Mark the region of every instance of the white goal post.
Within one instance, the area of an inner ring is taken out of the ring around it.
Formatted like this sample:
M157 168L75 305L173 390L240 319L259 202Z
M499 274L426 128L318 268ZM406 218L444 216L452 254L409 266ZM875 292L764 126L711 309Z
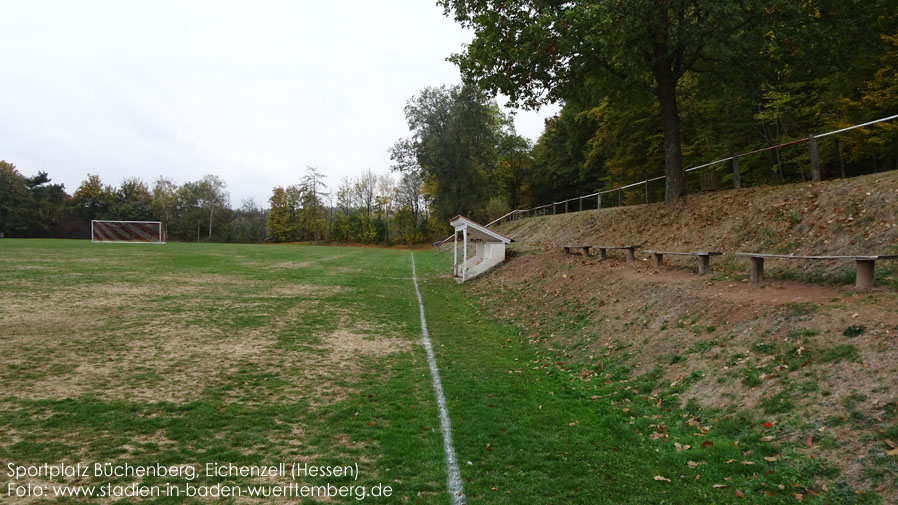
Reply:
M125 221L103 220L91 220L91 241L97 243L144 243L165 244L165 230L162 222L154 221Z

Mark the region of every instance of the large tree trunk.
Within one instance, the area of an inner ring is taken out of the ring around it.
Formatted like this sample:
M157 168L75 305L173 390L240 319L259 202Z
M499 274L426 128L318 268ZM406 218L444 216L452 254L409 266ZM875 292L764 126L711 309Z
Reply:
M676 87L682 71L681 67L683 54L682 49L670 47L670 30L671 24L668 13L668 2L664 0L656 0L656 9L657 21L654 32L649 34L653 38L652 64L656 87L656 94L659 101L663 129L666 183L665 201L671 203L686 195L685 174L682 165L682 157Z
M665 201L669 203L677 200L686 194L685 173L683 169L676 87L677 82L667 62L661 62L655 65L656 92L660 106L662 121L664 144L666 187Z

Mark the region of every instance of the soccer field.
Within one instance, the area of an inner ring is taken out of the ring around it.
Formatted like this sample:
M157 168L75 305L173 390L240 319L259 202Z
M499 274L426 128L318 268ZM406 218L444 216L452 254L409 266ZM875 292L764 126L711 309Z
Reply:
M406 251L339 247L191 244L145 245L3 239L0 246L0 493L6 503L135 501L134 497L55 498L62 484L96 493L159 492L141 500L148 503L216 502L235 503L260 502L251 493L302 493L296 486L344 487L347 495L314 498L266 498L273 503L358 503L362 491L367 503L453 503L447 491L447 469L436 398L421 338L419 310L412 280L412 253ZM610 371L605 380L584 381L563 367L564 355L521 340L518 330L492 321L447 275L452 257L419 251L413 256L447 403L467 503L728 503L737 489L763 503L790 503L789 494L762 494L780 483L792 485L809 472L799 467L780 468L756 478L773 465L762 459L775 451L741 421L720 421L714 431L698 440L677 409L659 409L663 398L649 395L657 379L631 380L625 371ZM694 445L690 451L644 436L663 425L666 436ZM724 463L744 459L747 446L754 452L753 466ZM87 474L67 475L78 462L88 466Z

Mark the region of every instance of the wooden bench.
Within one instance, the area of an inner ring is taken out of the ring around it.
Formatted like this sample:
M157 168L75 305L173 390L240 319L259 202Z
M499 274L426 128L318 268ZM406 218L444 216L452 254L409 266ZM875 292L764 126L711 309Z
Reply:
M564 246L564 254L571 254L573 250L582 249L585 255L588 256L590 249L599 249L599 257L601 261L607 259L607 250L621 249L627 251L627 263L635 261L635 250L642 247L638 245L610 246L604 245L573 245L569 246Z
M567 254L572 254L572 251L578 249L582 249L585 256L589 256L589 251L592 246L586 245L572 245L570 246L564 246L564 252L567 256Z
M723 255L722 253L717 251L680 252L678 251L644 251L648 254L653 255L654 259L654 266L659 267L663 266L663 255L697 256L698 262L698 275L705 275L709 269L711 256Z
M753 253L737 252L737 256L749 257L751 261L750 280L754 284L764 279L764 259L793 259L816 260L852 260L856 262L856 288L859 290L867 290L873 287L874 271L874 264L876 260L898 259L898 255L844 256L807 256Z

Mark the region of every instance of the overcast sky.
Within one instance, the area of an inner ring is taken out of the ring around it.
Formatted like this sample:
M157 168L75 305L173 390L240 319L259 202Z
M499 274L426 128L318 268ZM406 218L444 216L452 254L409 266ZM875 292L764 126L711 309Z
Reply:
M151 184L160 174L181 183L212 173L226 180L233 207L249 195L265 206L274 186L296 183L307 165L318 166L333 188L343 176L353 176L368 168L385 173L390 163L387 148L409 133L402 113L406 101L424 87L460 82L457 68L444 60L472 37L445 16L433 0L337 1L88 1L0 0L0 158L14 164L26 177L42 170L72 193L88 173L99 175L104 183L118 185L123 178L136 176ZM557 111L555 107L537 112L519 112L515 122L519 133L534 140L542 132L543 118Z

